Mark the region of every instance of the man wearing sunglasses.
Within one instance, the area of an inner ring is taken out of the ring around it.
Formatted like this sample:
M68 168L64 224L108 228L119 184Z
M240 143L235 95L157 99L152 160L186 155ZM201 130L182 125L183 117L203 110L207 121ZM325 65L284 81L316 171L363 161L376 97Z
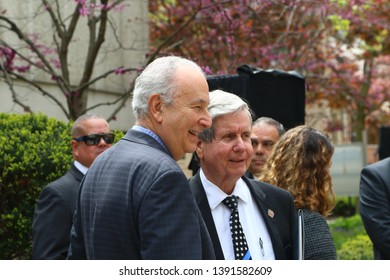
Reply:
M188 180L177 162L187 153L193 152L196 147L198 133L212 124L207 108L209 103L208 85L204 74L198 65L186 59L174 56L157 58L136 78L133 94L132 106L136 119L136 124L127 132L125 136L106 152L98 157L87 173L81 185L72 230L71 243L68 259L147 259L151 260L196 259L214 259L214 254L211 239L191 192Z
M114 141L114 134L110 132L109 126L106 120L100 116L95 114L86 114L79 117L74 123L72 129L72 138L71 142L74 161L69 170L65 175L47 185L42 191L39 197L34 214L33 225L33 232L32 255L32 259L66 259L68 249L70 242L70 234L80 183L86 172L98 155L99 155L110 147Z

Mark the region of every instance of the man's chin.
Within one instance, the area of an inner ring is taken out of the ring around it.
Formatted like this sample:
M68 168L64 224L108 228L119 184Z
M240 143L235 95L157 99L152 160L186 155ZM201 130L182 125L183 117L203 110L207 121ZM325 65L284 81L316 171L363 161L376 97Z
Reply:
M257 177L260 176L262 169L256 169L255 171L251 172L253 175Z
M195 152L196 148L196 142L195 144L189 143L191 144L187 145L186 150L185 152L187 153L191 153Z

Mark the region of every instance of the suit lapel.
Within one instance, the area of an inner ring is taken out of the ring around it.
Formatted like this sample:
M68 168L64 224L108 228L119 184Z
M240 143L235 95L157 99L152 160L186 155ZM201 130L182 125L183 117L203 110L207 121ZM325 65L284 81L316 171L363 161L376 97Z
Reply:
M76 168L76 167L73 162L71 165L70 172L74 177L77 181L81 182L82 178L83 180L84 175L80 170Z
M208 231L213 244L215 255L217 260L224 260L224 256L215 225L211 212L210 208L203 186L201 182L199 172L195 176L190 179L190 185L196 201L200 210Z
M276 222L277 220L275 210L273 206L268 203L266 194L261 188L262 183L258 181L254 182L243 176L242 178L245 182L250 190L251 194L254 199L263 218L270 236L276 260L277 259L284 259L284 250L283 245L278 241L281 240Z
M262 189L262 183L258 181L250 180L244 176L242 177L249 189L258 207L263 218L270 236L276 260L277 259L285 259L284 245L279 241L281 240L277 224L277 212L274 204L273 206L268 203L267 194ZM215 226L208 201L202 184L200 178L199 171L195 176L190 179L191 188L208 230L213 243L215 254L217 260L223 260L224 257L222 249Z

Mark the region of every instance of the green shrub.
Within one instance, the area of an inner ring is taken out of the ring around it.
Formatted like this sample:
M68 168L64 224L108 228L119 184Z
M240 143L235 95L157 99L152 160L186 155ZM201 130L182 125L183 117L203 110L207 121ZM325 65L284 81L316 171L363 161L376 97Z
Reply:
M59 121L41 114L25 114L21 115L15 114L0 114L0 202L0 259L31 259L31 253L32 221L35 205L42 187L66 173L73 159L70 145L71 135L71 124ZM124 134L119 131L115 131L117 141Z
M329 224L334 240L337 250L341 249L342 244L360 234L366 234L360 215L356 214L356 215L349 217L340 217L330 222Z
M31 254L31 232L32 218L36 201L41 189L49 182L63 175L67 170L72 160L72 156L70 144L70 125L40 114L36 115L26 114L22 115L12 114L0 114L0 127L1 131L0 140L0 202L0 230L0 259L29 259Z
M335 220L332 224L331 227L335 230L346 230L356 232L364 232L364 227L361 218L359 214L349 217L340 217Z
M360 215L356 213L356 215L349 217L340 217L335 220L330 221L329 225L333 236L336 247L338 259L347 260L366 260L373 259L373 252L372 243L365 231Z
M345 260L372 260L373 258L373 248L372 243L368 236L365 234L360 234L362 235L358 235L354 238L347 241L342 245L340 250L338 252L338 259Z

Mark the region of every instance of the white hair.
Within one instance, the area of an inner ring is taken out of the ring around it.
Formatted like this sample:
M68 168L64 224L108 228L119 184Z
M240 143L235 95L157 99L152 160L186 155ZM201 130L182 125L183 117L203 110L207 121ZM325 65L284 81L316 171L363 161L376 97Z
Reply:
M167 104L171 104L173 101L175 91L177 86L176 75L179 65L188 65L196 69L204 75L204 74L200 67L194 62L184 58L176 56L167 56L158 58L151 62L136 79L133 94L132 105L133 111L137 120L149 114L148 101L151 94L159 93Z

